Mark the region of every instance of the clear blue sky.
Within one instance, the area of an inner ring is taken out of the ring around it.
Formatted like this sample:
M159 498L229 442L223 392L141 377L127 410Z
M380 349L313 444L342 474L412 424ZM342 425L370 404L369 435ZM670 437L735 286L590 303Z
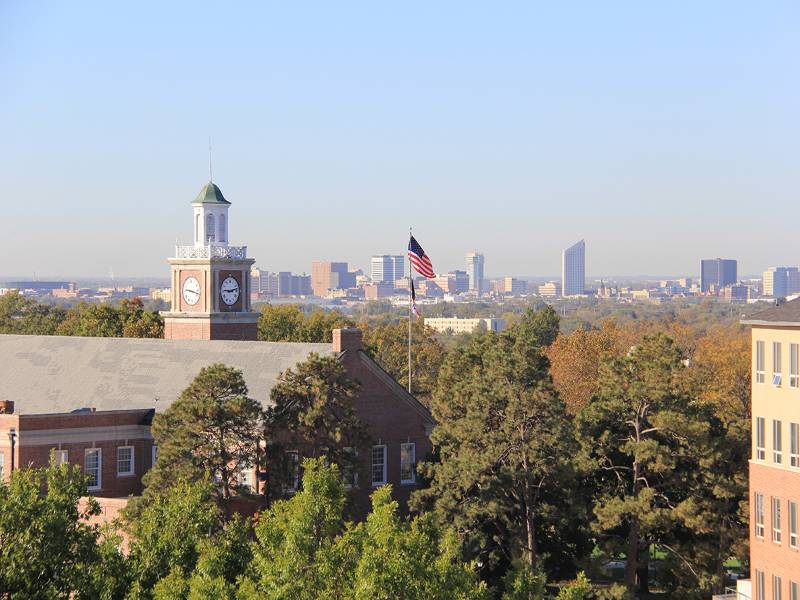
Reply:
M39 2L0 0L0 187L3 193L0 275L84 276L106 274L111 266L118 276L165 275L175 237L188 243L191 233L190 203L207 179L207 137L214 137L214 177L231 203L231 241L248 245L259 266L273 270L309 271L313 259L346 260L363 267L372 253L403 252L410 223L439 271L463 267L465 252L476 249L486 254L487 274L557 274L561 249L585 237L589 274L698 273L700 257L737 257L741 272L757 272L773 264L800 264L798 233L800 171L800 2L446 2L366 3Z

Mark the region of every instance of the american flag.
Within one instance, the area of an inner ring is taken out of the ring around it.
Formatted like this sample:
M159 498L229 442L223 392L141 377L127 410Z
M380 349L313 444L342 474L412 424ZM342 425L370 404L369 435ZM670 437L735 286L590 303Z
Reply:
M408 247L408 255L411 265L419 274L428 279L433 279L435 276L431 261L422 248L413 236L411 236Z
M411 295L412 309L418 320L422 318L421 313L416 303L416 299L415 290L413 282L413 277L410 281L411 285Z

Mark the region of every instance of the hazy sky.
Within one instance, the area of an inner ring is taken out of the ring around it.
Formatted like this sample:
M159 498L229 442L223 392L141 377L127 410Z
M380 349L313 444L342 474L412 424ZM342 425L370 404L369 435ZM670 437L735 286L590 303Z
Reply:
M698 273L700 257L737 257L741 273L800 262L798 227L800 176L800 2L489 2L319 3L83 2L0 0L0 189L2 193L0 275L82 276L107 274L111 266L117 276L163 275L176 238L188 244L191 234L191 201L208 179L207 138L214 137L214 179L231 203L231 242L247 245L262 269L308 271L313 259L346 260L365 267L372 253L403 252L410 224L439 271L464 267L464 253L476 249L485 253L487 274L556 274L560 268L560 250L585 237L589 274Z

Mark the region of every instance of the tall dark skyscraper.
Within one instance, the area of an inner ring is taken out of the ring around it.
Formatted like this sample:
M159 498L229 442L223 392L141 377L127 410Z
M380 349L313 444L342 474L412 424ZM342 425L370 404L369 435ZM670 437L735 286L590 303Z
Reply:
M733 259L707 259L701 260L701 292L706 293L712 285L719 289L737 283L738 279L737 272L737 261Z

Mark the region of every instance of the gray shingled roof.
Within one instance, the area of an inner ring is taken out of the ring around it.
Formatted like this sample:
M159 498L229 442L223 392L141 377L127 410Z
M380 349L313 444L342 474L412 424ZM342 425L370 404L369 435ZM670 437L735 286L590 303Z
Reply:
M754 314L746 319L742 320L742 324L755 325L777 325L779 324L800 326L800 298L778 305L769 308Z
M0 399L15 400L15 412L22 414L38 414L68 412L82 408L92 407L99 411L138 408L155 408L160 412L174 401L204 366L219 362L242 370L251 397L266 404L271 390L280 372L301 362L312 352L330 356L333 352L330 344L226 341L211 341L11 335L0 335Z

